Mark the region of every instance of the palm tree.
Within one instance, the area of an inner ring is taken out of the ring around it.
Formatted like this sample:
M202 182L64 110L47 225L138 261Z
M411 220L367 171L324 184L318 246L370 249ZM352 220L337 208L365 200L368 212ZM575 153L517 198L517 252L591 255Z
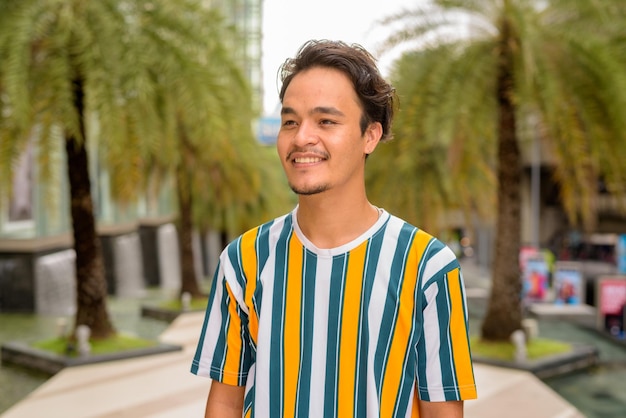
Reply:
M4 167L24 145L31 133L37 128L36 145L43 153L42 165L46 170L45 150L50 150L59 139L65 144L71 200L71 213L76 255L77 305L75 326L83 324L90 326L93 338L105 338L115 332L107 310L107 294L102 252L96 231L93 202L90 189L88 142L95 142L112 174L115 196L122 201L131 201L141 187L147 161L145 156L168 152L164 138L180 125L173 123L179 113L163 113L164 109L178 110L177 102L172 100L175 89L165 94L164 82L170 83L174 80L171 65L193 70L199 57L185 54L199 45L199 27L212 23L200 20L207 15L196 1L141 0L130 2L119 0L88 2L77 0L28 0L17 2L3 0L0 4L0 55L3 63L0 73L2 161ZM195 93L184 98L202 105L207 88L198 85ZM203 64L211 65L205 50Z
M468 224L473 213L478 213L485 217L492 215L496 194L491 192L496 181L492 171L492 155L487 154L489 147L478 148L472 146L468 139L478 137L491 140L483 128L489 124L481 123L470 124L466 114L460 115L456 122L458 128L453 134L454 138L443 135L440 129L441 125L436 119L440 114L432 112L431 96L424 94L424 89L439 81L432 76L439 74L438 66L444 65L439 55L427 49L405 54L394 63L392 70L394 85L399 96L400 108L394 123L394 141L390 144L381 144L368 162L369 166L367 173L368 190L374 200L409 221L436 235L445 234L446 220L442 215L455 209L462 213ZM476 102L480 95L473 91L467 91L467 97L462 100L469 105L468 99ZM464 182L454 181L461 176Z
M177 54L153 53L153 76L158 82L162 116L168 123L158 150L149 154L152 169L171 174L174 178L178 205L178 227L181 264L181 293L188 293L193 297L204 297L196 276L192 239L194 230L214 229L232 236L243 232L258 215L264 216L269 208L273 214L284 199L273 187L277 182L264 183L261 178L280 165L268 164L267 153L254 139L252 122L255 117L251 90L235 57L233 47L224 41L237 38L234 29L226 26L218 11L203 10L188 17L185 38L173 41L172 36L164 37L158 32L152 34L160 51L173 49L195 59L180 60ZM264 198L269 192L273 196L268 207Z
M521 147L537 137L548 146L556 161L555 176L561 187L561 199L571 222L592 229L596 215L593 210L597 178L602 177L612 193L624 193L626 170L621 156L626 155L626 136L624 112L626 101L626 76L621 26L626 14L626 6L619 0L596 1L470 0L434 0L423 7L390 16L383 23L397 26L384 47L412 43L416 52L406 53L396 66L397 83L404 89L400 91L404 120L399 122L398 135L407 148L402 151L416 157L426 147L439 146L450 150L447 154L441 150L434 157L447 161L444 179L457 187L447 186L453 196L462 188L473 193L464 203L474 204L483 197L467 182L462 172L474 164L495 169L497 205L495 251L492 269L493 281L487 314L482 325L482 339L507 340L512 332L521 327L519 248L521 243L521 196L522 162ZM416 158L412 172L422 174L421 158ZM472 179L488 178L474 173ZM464 161L463 165L448 163Z
M148 22L146 29L155 41L155 50L148 54L152 61L152 77L157 81L160 104L159 112L167 124L159 148L149 152L150 169L166 173L164 177L174 177L178 209L178 227L181 274L181 293L188 293L195 297L203 297L196 275L192 239L195 222L193 218L194 200L213 187L233 187L240 178L230 177L222 182L217 182L206 173L209 160L213 159L224 165L231 166L239 164L233 156L242 154L240 144L250 138L252 115L250 104L252 100L248 85L235 61L232 49L227 48L224 39L234 39L235 35L225 24L217 10L201 9L186 18L186 30L173 33L164 33L160 30L164 22L155 25ZM171 50L172 54L162 54L164 50ZM201 187L196 179L204 180ZM180 59L180 55L185 55L186 59Z

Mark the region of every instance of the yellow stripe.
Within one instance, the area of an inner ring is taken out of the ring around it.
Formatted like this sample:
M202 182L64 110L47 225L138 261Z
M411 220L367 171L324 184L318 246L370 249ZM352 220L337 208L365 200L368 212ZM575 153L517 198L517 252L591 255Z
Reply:
M338 417L354 417L354 401L356 382L356 364L358 345L359 318L361 307L361 297L367 244L367 242L350 252L346 277L343 308L341 319L341 330L338 387Z
M284 417L294 417L295 415L297 384L300 367L300 328L302 287L303 253L302 246L295 237L291 239L289 251L289 261L287 277L285 314L284 318L284 390ZM271 382L272 385L278 382Z
M409 337L413 321L414 298L418 266L427 245L432 237L421 231L417 231L410 249L411 254L409 255L405 269L400 296L398 317L395 326L394 338L392 342L385 371L381 396L381 417L392 417L400 385L408 342L407 337ZM413 254L418 254L419 258Z
M418 392L416 387L413 397L413 403L411 409L411 418L418 418L420 417L419 408L419 401L420 403Z
M230 297L230 301L228 307L230 319L226 337L227 339L227 343L226 358L224 368L225 371L223 384L238 385L238 372L240 369L241 345L242 344L240 330L241 332L241 321L237 311L237 302L232 293L230 286L226 282L226 288Z
M255 248L254 247L258 232L258 227L245 233L242 237L241 242L242 254L245 254L242 260L242 267L246 278L246 282L244 299L249 311L248 317L249 321L248 327L252 340L256 345L258 338L258 314L254 309L252 301L254 293L256 289L257 260Z
M463 298L460 284L459 271L460 270L456 269L448 274L448 282L450 302L452 309L450 315L450 330L453 355L457 378L461 399L472 399L476 397L476 393L473 374L471 364L471 360L466 322L465 318Z

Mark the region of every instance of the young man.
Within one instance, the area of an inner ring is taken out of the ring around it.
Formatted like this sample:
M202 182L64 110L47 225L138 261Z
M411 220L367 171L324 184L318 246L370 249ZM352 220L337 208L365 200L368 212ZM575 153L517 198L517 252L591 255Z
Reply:
M198 347L191 372L213 378L206 409L206 417L393 417L463 417L463 400L477 396L470 357L463 280L454 253L434 237L372 205L367 199L364 181L365 160L381 141L389 139L395 99L393 88L380 76L373 57L359 46L329 41L309 41L282 67L281 126L276 145L289 184L300 200L293 212L245 233L225 249L220 258Z

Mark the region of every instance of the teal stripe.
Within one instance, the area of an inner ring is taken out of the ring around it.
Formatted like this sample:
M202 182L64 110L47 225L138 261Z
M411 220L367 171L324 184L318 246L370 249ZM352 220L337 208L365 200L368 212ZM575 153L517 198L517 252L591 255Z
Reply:
M317 256L313 253L303 249L304 253L304 263L303 267L304 271L302 296L301 303L302 308L301 321L301 340L302 344L301 348L300 369L296 399L296 417L309 418L309 412L311 392L311 368L313 353L313 335L315 304L315 290L316 278Z
M416 378L415 373L415 369L411 366L415 364L415 350L413 349L416 340L415 336L417 328L414 321L413 323L410 335L408 341L409 341L405 353L401 379L398 390L398 395L396 400L396 404L394 408L394 416L402 416L404 415L403 411L407 411L409 404L413 399L413 389Z
M325 385L324 408L324 417L328 418L337 417L338 395L338 375L339 347L341 324L341 312L343 305L346 272L348 257L348 254L333 257L330 281L330 292L328 314L328 325L327 344Z
M270 250L269 239L271 233L273 222L268 222L260 227L255 243L255 247L257 259L256 278L256 285L254 294L252 298L252 308L256 313L260 321L260 308L262 305L263 283L260 279L260 275L264 268L269 257ZM256 353L256 346L251 339L251 343Z
M426 265L427 255L434 240L430 240L422 254L413 254L411 249L414 243L415 235L411 238L411 245L409 249L412 257L419 257L415 274L417 279L416 284L413 290L413 303L411 318L411 329L408 338L403 361L401 378L398 389L398 394L394 408L394 416L399 416L409 409L409 406L413 400L414 395L413 391L416 383L416 372L415 368L416 360L416 352L415 347L420 340L421 334L423 329L422 302L421 297L423 293L421 289L421 285L423 274Z
M256 237L255 246L257 258L257 279L260 273L264 268L269 256L270 251L269 240L270 233L272 228L271 228L274 223L273 221L266 223L260 227Z
M287 265L289 257L289 244L292 234L292 215L286 218L279 238L276 244L276 261L273 288L272 324L271 328L269 361L273 366L269 370L270 386L268 390L269 394L269 407L270 417L283 417L284 374L283 335L285 311L285 298Z
M420 306L421 310L421 320L422 324L420 327L420 335L419 339L420 343L417 347L417 360L416 364L419 387L423 389L419 391L420 399L426 401L430 401L430 395L426 389L428 386L428 381L426 371L428 358L426 348L423 324L424 319L423 314L424 310L429 306L424 296L424 292L429 286L424 286L423 288ZM433 285L431 281L429 285Z
M196 350L192 363L191 372L194 374L198 374L199 365L202 354L202 350L204 346L205 336L206 338L210 310L214 303L216 295L217 287L217 283L220 282L220 278L218 276L220 269L220 262L218 262L218 265L214 273L205 314L199 341Z
M245 289L246 285L245 277L243 272L241 254L241 246L242 240L241 235L237 240L228 245L227 249L227 253L231 264L235 272L237 282L242 289Z
M439 348L440 365L442 377L442 384L445 389L456 385L456 378L452 365L450 340L449 336L450 314L449 290L445 274L438 273L438 278L439 290L436 297L437 311L439 326L440 350ZM446 400L456 400L456 397L448 391L444 390Z
M430 396L427 389L428 383L426 372L428 358L426 350L424 331L424 318L423 313L428 306L428 302L424 296L426 289L437 279L432 279L425 283L423 281L423 274L425 269L432 254L429 250L438 240L431 239L419 263L418 274L419 279L417 288L420 290L419 295L418 306L420 310L419 314L420 328L419 342L416 352L417 360L416 358L417 376L419 385L418 389L420 398L425 401L430 401ZM420 387L425 389L420 391Z
M420 259L417 266L416 274L418 278L414 290L411 328L404 357L405 359L402 368L402 375L398 390L398 395L394 409L394 416L402 416L404 411L410 410L410 405L413 401L416 382L416 372L415 368L417 352L415 348L420 338L420 332L423 328L423 320L421 306L421 278L425 263L423 254L419 254Z
M387 222L369 241L365 261L364 274L360 306L357 354L356 360L355 395L355 409L354 418L365 417L367 413L367 362L369 351L370 338L369 331L369 319L368 315L374 282L375 278L384 236L384 232L387 226Z
M403 284L403 275L405 268L409 249L416 231L415 227L405 223L402 227L398 234L396 246L392 262L386 300L382 318L378 341L374 357L374 370L375 382L379 399L380 399L385 369L387 365L389 352L395 330L399 306L399 296L401 288Z
M269 247L269 238L272 226L275 221L270 221L259 227L259 231L256 238L255 245L257 260L257 266L256 289L252 299L253 308L258 317L260 312L260 308L262 300L263 288L260 278L260 274L264 267L269 257L270 248ZM256 418L256 411L254 407L254 403L256 394L256 382L250 389L244 400L244 416L249 410L251 418ZM251 347L253 351L254 361L256 363L256 346L251 338L250 341Z
M225 362L228 348L227 345L226 332L230 324L230 318L228 310L228 306L230 302L230 295L228 295L226 287L226 280L222 281L222 288L223 296L221 299L220 310L222 321L222 325L220 328L215 350L211 366L210 377L215 380L223 381L223 369Z
M244 417L250 410L250 416L251 418L255 418L256 414L254 406L255 398L255 394L256 384L250 388L250 389L248 393L246 393L244 400L244 414L243 412Z
M249 328L248 324L249 322L247 314L237 304L237 313L241 320L240 334L241 346L239 365L240 374L238 380L238 386L246 386L247 375L253 361L252 352L250 349L251 344L250 341Z

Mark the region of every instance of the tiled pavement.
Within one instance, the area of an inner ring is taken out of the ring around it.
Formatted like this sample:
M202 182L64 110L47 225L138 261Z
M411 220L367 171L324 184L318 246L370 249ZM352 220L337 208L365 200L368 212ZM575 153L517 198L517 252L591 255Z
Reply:
M178 317L161 336L161 341L184 346L182 351L132 359L67 368L58 373L24 399L5 412L0 418L32 418L36 417L65 418L190 418L203 416L205 400L210 384L210 380L192 375L189 371L204 313L188 313ZM502 368L475 363L475 370L479 399L465 402L465 418L585 418L581 413L529 372Z

